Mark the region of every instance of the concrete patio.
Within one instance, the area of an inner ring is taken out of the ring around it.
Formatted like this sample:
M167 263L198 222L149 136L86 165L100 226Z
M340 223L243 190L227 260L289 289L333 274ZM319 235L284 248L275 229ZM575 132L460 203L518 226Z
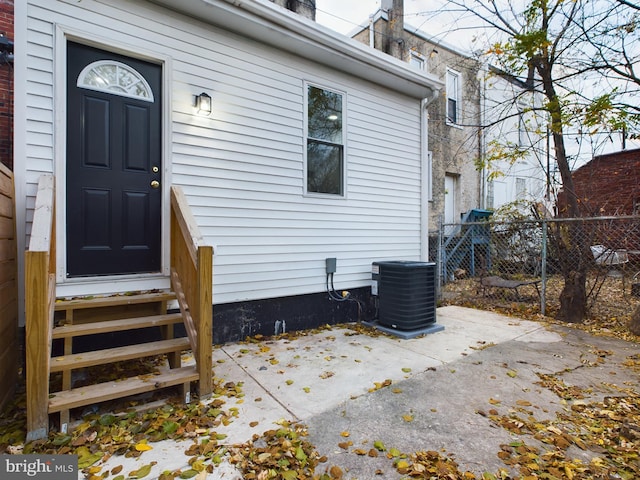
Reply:
M227 435L223 443L238 444L277 426L281 419L308 425L310 441L322 455L328 456L327 466L338 465L347 473L345 478L370 479L384 471L384 478L400 478L388 459L360 457L338 447L346 431L355 448L371 446L375 440L405 452L436 450L454 456L462 468L476 472L495 471L503 465L496 455L501 444L512 440L512 435L494 425L478 412L492 408L507 411L519 400L529 402L536 416L545 419L564 407L563 402L549 390L537 385L538 373L566 372L565 382L593 388L594 399L606 394L609 381L638 389L638 376L620 364L629 356L640 353L639 344L592 336L580 331L557 326L549 328L543 324L467 308L448 306L437 310L437 323L445 327L443 331L419 338L403 340L385 335L369 335L338 327L285 339L225 345L215 349L213 363L216 380L242 383L243 398L227 398L223 409L237 408L237 417L227 426L215 431ZM124 472L136 469L143 463L157 462L149 478L156 478L162 471L184 469L189 458L183 454L190 442L158 442L138 459L111 457L102 468L124 465ZM205 478L242 478L227 465ZM602 349L610 353L603 362L591 362ZM590 368L582 369L586 361Z

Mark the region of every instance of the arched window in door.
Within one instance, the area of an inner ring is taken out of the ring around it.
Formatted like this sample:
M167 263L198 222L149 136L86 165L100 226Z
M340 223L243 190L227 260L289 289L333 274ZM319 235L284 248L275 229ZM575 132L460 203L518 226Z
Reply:
M134 98L150 102L154 102L154 98L153 93L148 83L141 74L131 67L123 63L110 60L100 60L87 65L80 73L77 82L77 87L98 91Z

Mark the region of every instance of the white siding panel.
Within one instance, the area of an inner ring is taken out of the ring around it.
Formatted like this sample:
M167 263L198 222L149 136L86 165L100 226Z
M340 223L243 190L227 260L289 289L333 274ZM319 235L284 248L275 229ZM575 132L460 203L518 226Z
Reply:
M52 2L45 0L31 0L29 27L28 78L31 95L27 100L29 133L27 168L28 196L33 194L39 172L53 170L53 35L56 23L86 34L92 40L108 39L120 51L140 47L141 54L171 59L170 82L171 116L168 120L171 137L170 151L166 153L173 184L182 186L206 240L215 246L214 271L214 300L219 303L325 291L325 257L339 259L335 282L339 288L355 288L370 285L371 261L386 259L420 259L421 169L420 101L416 100L226 32L144 2ZM345 137L347 184L345 197L304 195L304 81L345 92L347 117ZM204 91L213 97L213 114L205 118L194 115L193 96Z

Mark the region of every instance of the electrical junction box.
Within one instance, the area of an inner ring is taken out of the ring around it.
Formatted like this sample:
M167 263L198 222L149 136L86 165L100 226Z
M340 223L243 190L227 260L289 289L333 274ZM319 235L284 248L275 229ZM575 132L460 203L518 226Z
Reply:
M335 273L337 268L337 263L336 258L326 258L326 273L329 274Z
M372 265L372 273L371 294L373 296L377 296L378 294L378 284L379 278L380 268L378 263L374 262Z

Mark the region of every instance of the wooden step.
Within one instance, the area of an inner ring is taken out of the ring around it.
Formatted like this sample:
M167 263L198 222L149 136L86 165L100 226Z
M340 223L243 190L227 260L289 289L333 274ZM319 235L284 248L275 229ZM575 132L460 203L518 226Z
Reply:
M61 356L51 358L50 367L50 372L57 372L86 367L151 356L152 356L191 349L188 337L182 337L174 339L158 341L100 350Z
M67 338L88 335L107 333L118 331L123 331L182 323L182 317L180 313L156 315L149 316L96 322L72 325L66 325L54 328L52 336L53 339Z
M128 378L121 380L97 384L54 393L49 400L49 414L78 407L157 390L171 386L184 384L198 380L198 374L195 366L188 366L165 371L158 375L151 375Z
M129 295L117 295L105 297L84 298L68 300L57 300L55 304L55 310L58 311L105 307L159 302L166 301L175 300L175 294L172 292L156 292L154 293L149 293Z

